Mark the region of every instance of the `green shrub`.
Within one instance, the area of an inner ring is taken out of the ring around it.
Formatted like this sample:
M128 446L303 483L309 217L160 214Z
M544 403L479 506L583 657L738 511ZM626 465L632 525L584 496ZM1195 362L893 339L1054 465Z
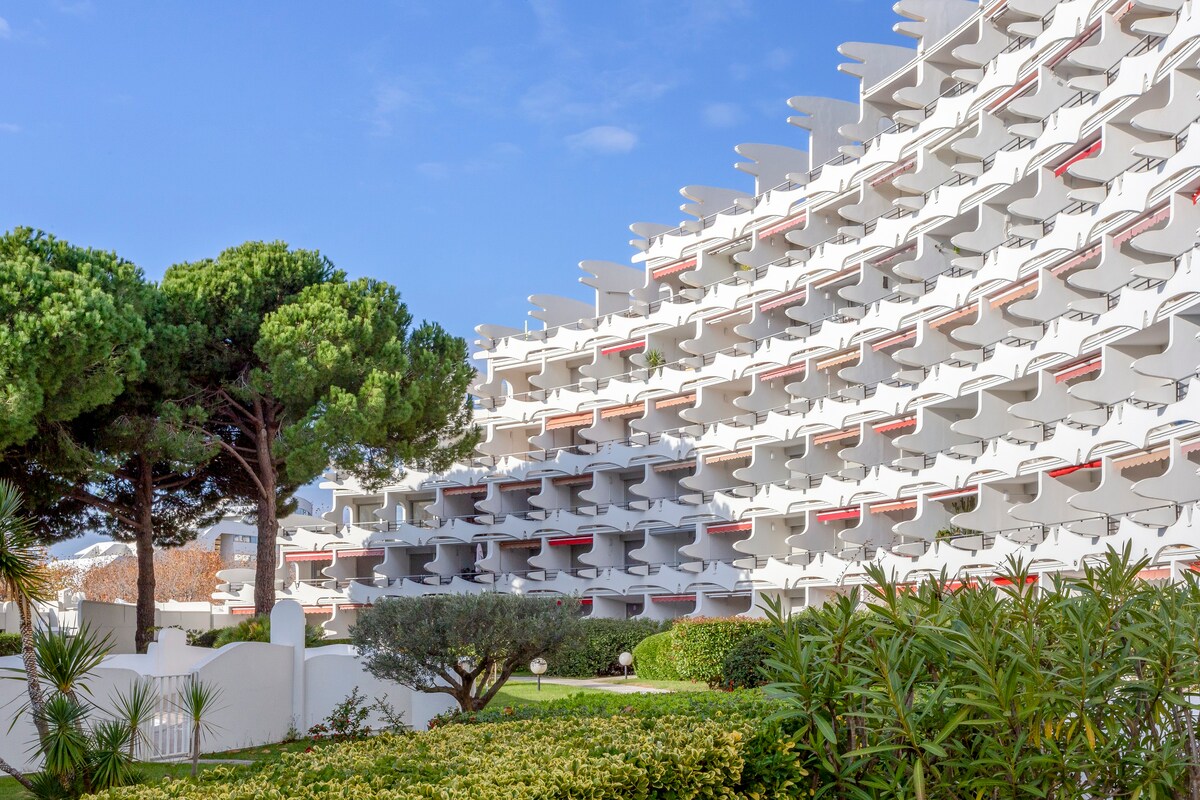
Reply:
M725 658L738 642L755 631L765 629L768 624L765 620L740 617L725 618L702 618L678 620L671 631L672 644L670 657L676 670L683 679L715 684L720 682Z
M672 635L670 630L646 638L633 649L634 661L633 666L638 678L645 680L679 680L680 676L671 659Z
M222 629L217 628L206 630L189 630L186 632L187 644L191 646L211 648L215 646L216 640Z
M787 797L787 790L769 792L791 780L777 769L769 775L770 785L745 765L745 754L758 751L748 746L754 732L750 721L664 717L656 720L617 716L601 720L580 717L475 726L448 726L422 734L386 735L362 741L318 747L307 753L292 753L246 768L210 770L196 780L171 780L154 785L111 790L98 796L110 800L273 798L277 800L314 800L328 798L410 800L435 797L445 800L527 800L574 797L595 800L645 800L668 797L701 800L753 796ZM776 755L786 753L786 744L775 744ZM748 775L761 783L743 788ZM770 748L770 743L755 741L755 747Z
M765 660L772 655L768 629L759 627L740 639L729 651L722 662L719 689L753 688L765 685L768 681L764 675Z
M632 619L597 619L584 619L579 636L568 641L550 662L549 672L553 675L563 677L577 677L581 678L622 674L623 670L618 660L620 653L633 650L638 643L664 629L665 623L650 620Z
M234 642L270 642L270 617L256 616L247 619L234 626L219 629L213 641L213 646L218 648ZM318 646L324 642L324 634L319 627L312 625L306 625L305 632L305 647L311 647Z
M20 635L15 633L0 633L0 657L20 654L21 650L21 642Z

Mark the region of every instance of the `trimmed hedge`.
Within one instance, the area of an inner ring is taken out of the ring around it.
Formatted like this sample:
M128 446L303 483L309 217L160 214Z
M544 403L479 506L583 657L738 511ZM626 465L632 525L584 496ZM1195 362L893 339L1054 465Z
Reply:
M0 633L0 657L20 654L21 650L21 642L20 635L16 633Z
M580 638L570 640L550 661L550 674L561 677L576 677L581 678L622 674L623 670L618 660L620 653L633 650L642 640L663 630L666 624L658 621L633 619L608 619L598 618L583 620Z
M680 676L671 658L672 638L671 631L666 631L648 637L638 644L632 652L634 659L633 668L638 678L645 680L679 680Z
M766 620L741 617L725 618L700 618L679 620L671 630L672 638L671 658L682 679L704 682L714 685L722 683L722 667L726 657L741 640L755 631L763 629L768 625Z
M720 688L728 690L760 687L769 682L764 673L766 659L772 656L773 651L770 643L768 629L761 627L757 627L737 642L726 655L721 666Z
M277 760L237 769L215 768L196 780L182 779L112 790L96 796L113 800L165 800L172 797L193 800L315 800L329 798L412 800L435 797L444 800L528 800L572 797L593 800L649 800L653 798L691 798L784 797L799 778L788 744L754 735L753 723L743 720L706 720L689 717L641 718L615 715L607 718L573 717L481 725L454 725L423 733L385 735L365 741L319 747L308 753L287 753ZM771 766L767 775L746 767L751 757Z

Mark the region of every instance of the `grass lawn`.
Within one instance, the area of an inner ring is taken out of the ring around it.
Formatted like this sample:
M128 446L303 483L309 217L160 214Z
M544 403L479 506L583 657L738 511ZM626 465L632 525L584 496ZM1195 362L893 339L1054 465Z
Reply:
M507 682L497 693L489 704L489 708L501 708L507 706L527 705L554 700L578 694L597 695L609 695L606 691L543 682L541 690L538 690L536 683L526 682Z
M641 680L632 675L628 680L618 676L595 678L595 682L648 688L665 689L671 691L712 691L705 683L681 680Z

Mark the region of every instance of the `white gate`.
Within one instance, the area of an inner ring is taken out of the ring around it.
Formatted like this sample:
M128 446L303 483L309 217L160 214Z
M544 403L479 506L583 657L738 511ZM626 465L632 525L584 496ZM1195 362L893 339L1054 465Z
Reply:
M189 673L180 675L148 676L156 693L155 711L145 730L141 732L135 749L136 759L144 761L160 761L181 760L190 756L190 728L183 708L182 695L184 688L193 678Z

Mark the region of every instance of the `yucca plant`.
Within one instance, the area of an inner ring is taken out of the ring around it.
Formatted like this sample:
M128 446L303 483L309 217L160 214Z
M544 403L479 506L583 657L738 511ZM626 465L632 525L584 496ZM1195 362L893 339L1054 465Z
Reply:
M151 739L146 734L147 727L152 723L158 709L159 695L152 680L139 676L126 691L117 691L113 700L113 714L115 718L122 721L129 729L128 747L128 756L131 761L134 757L136 745L140 742L148 747L152 745Z
M86 624L81 625L76 634L70 636L38 629L34 636L37 665L42 678L50 688L79 702L79 693L90 695L87 679L93 669L99 665L111 650L112 636L95 632Z
M210 719L221 694L218 687L205 683L193 675L180 692L179 698L174 704L185 716L191 730L191 776L198 776L198 767L203 735L216 729Z
M786 617L779 602L768 603L773 657L767 661L771 693L788 704L781 716L809 770L813 797L871 800L894 798L999 800L1032 797L1077 800L1088 798L1200 798L1200 750L1197 746L1197 690L1200 685L1200 584L1193 576L1176 585L1158 586L1138 578L1148 562L1132 558L1128 549L1086 565L1079 578L1034 581L1025 565L1012 561L1000 579L953 580L946 575L915 585L901 585L877 568L870 569L871 584L821 606Z

